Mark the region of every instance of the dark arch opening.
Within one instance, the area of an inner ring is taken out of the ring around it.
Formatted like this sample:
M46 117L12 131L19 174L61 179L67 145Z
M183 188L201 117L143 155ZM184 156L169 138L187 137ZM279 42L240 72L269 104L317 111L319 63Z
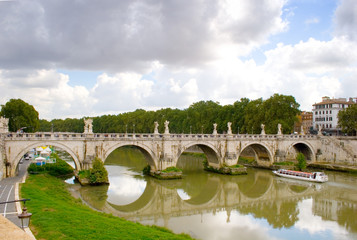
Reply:
M128 166L131 165L136 162L134 160L133 162L133 157L137 160L136 164L141 166L140 172L146 165L150 165L152 169L155 169L156 167L155 163L152 157L148 151L138 145L128 144L129 145L124 145L116 147L113 151L111 151L103 161L105 164L115 164L115 162L113 163L112 162L114 158L120 158L122 162L123 163L117 162L116 163L128 165ZM142 164L138 164L138 162L145 163L144 166ZM132 159L131 161L124 161L127 159Z
M203 171L203 162L208 159L207 158L207 157L200 147L194 145L185 150L179 157L176 166L181 169L182 169L184 173L191 173Z
M294 145L293 144L293 148L294 148L296 153L302 152L300 153L304 154L305 158L307 161L311 161L313 159L313 155L311 150L306 144L302 143L298 143Z
M239 161L237 162L242 163L246 163L247 161L250 163L254 162L254 161L258 163L261 161L266 162L270 162L270 156L269 152L265 146L258 144L254 143L250 145L249 145L243 149L243 150L240 154Z
M202 144L193 144L185 149L183 152L180 152L178 157L180 158L182 154L183 153L192 152L203 153L205 156L208 162L214 164L218 165L219 164L219 160L216 152L209 146Z

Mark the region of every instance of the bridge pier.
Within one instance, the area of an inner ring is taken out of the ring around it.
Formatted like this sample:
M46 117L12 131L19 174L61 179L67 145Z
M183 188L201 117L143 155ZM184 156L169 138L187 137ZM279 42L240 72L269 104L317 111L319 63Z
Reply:
M231 134L227 136L226 145L226 149L225 154L223 160L223 164L229 166L231 166L237 164L238 162L237 145L234 139L232 134Z

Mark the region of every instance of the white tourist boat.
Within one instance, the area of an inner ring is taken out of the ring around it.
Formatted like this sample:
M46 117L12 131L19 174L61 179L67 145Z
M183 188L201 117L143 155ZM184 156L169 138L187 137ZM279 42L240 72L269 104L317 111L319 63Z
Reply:
M323 183L328 181L328 177L325 173L321 172L311 172L313 173L297 171L290 170L281 169L273 171L274 174L278 176L283 177L294 179L302 180L306 181L317 182Z

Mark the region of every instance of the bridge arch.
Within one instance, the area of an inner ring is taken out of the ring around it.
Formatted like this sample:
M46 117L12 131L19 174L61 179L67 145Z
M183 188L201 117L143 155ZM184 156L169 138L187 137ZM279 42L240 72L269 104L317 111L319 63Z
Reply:
M184 152L191 147L196 146L200 148L203 151L207 158L208 163L210 164L217 165L217 167L220 163L220 155L216 148L211 144L207 142L203 143L195 143L191 142L181 148L183 150L178 152L177 160L178 160L182 153ZM176 165L177 163L178 161L176 161Z
M299 141L291 144L288 149L288 153L290 158L296 159L296 154L299 152L303 153L307 161L309 161L314 162L316 158L315 153L313 147L308 143L303 141Z
M252 142L243 147L239 153L239 155L245 151L249 146L253 150L255 157L256 162L257 160L258 165L271 165L273 162L273 155L269 147L264 144L265 143L257 142ZM239 156L238 155L238 158L239 160Z
M249 199L259 199L271 191L273 184L273 177L270 173L264 172L258 171L260 172L254 171L245 176L246 181L239 183L238 182L239 189L242 194L243 195Z
M134 142L136 143L117 143L111 146L107 149L104 149L103 160L104 163L105 161L110 154L111 153L116 149L121 147L128 146L134 146L138 148L141 151L149 165L151 166L151 169L155 170L157 169L157 165L155 159L156 159L155 155L151 149L151 148L139 142Z
M71 148L64 144L60 142L48 141L40 141L33 143L29 144L22 148L22 150L17 154L13 160L14 165L15 169L24 154L28 152L31 149L41 146L53 146L58 147L66 151L73 159L77 170L81 170L81 165L79 159L79 157L75 154Z
M110 209L108 210L114 209L120 213L122 213L118 216L125 214L123 213L134 213L139 211L143 211L143 209L150 207L151 207L150 203L152 203L155 196L157 196L158 186L158 184L151 179L149 178L146 185L144 192L141 194L139 198L132 202L128 204L122 205L118 205L107 200L106 203L106 208ZM114 212L109 212L112 213Z

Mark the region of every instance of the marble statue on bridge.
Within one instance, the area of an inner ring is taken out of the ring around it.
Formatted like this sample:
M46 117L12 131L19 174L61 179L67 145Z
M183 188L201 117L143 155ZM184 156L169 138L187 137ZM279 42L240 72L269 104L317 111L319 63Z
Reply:
M232 134L232 130L231 127L232 123L230 122L228 122L227 125L228 129L227 134L231 135Z
M84 133L93 133L92 125L93 119L89 118L88 119L84 119L84 125L85 123L84 128Z
M265 130L265 125L263 124L261 124L261 130L262 128L261 133L261 135L266 135Z
M278 125L278 131L277 135L282 135L282 130L281 129L282 127L280 123Z
M159 134L159 133L158 129L159 125L157 121L155 121L154 124L155 128L154 129L154 134Z
M213 127L214 127L213 134L216 135L217 135L217 124L215 123L214 122Z
M168 124L169 126L169 121L166 120L164 123L165 127L165 134L169 134L169 129Z

